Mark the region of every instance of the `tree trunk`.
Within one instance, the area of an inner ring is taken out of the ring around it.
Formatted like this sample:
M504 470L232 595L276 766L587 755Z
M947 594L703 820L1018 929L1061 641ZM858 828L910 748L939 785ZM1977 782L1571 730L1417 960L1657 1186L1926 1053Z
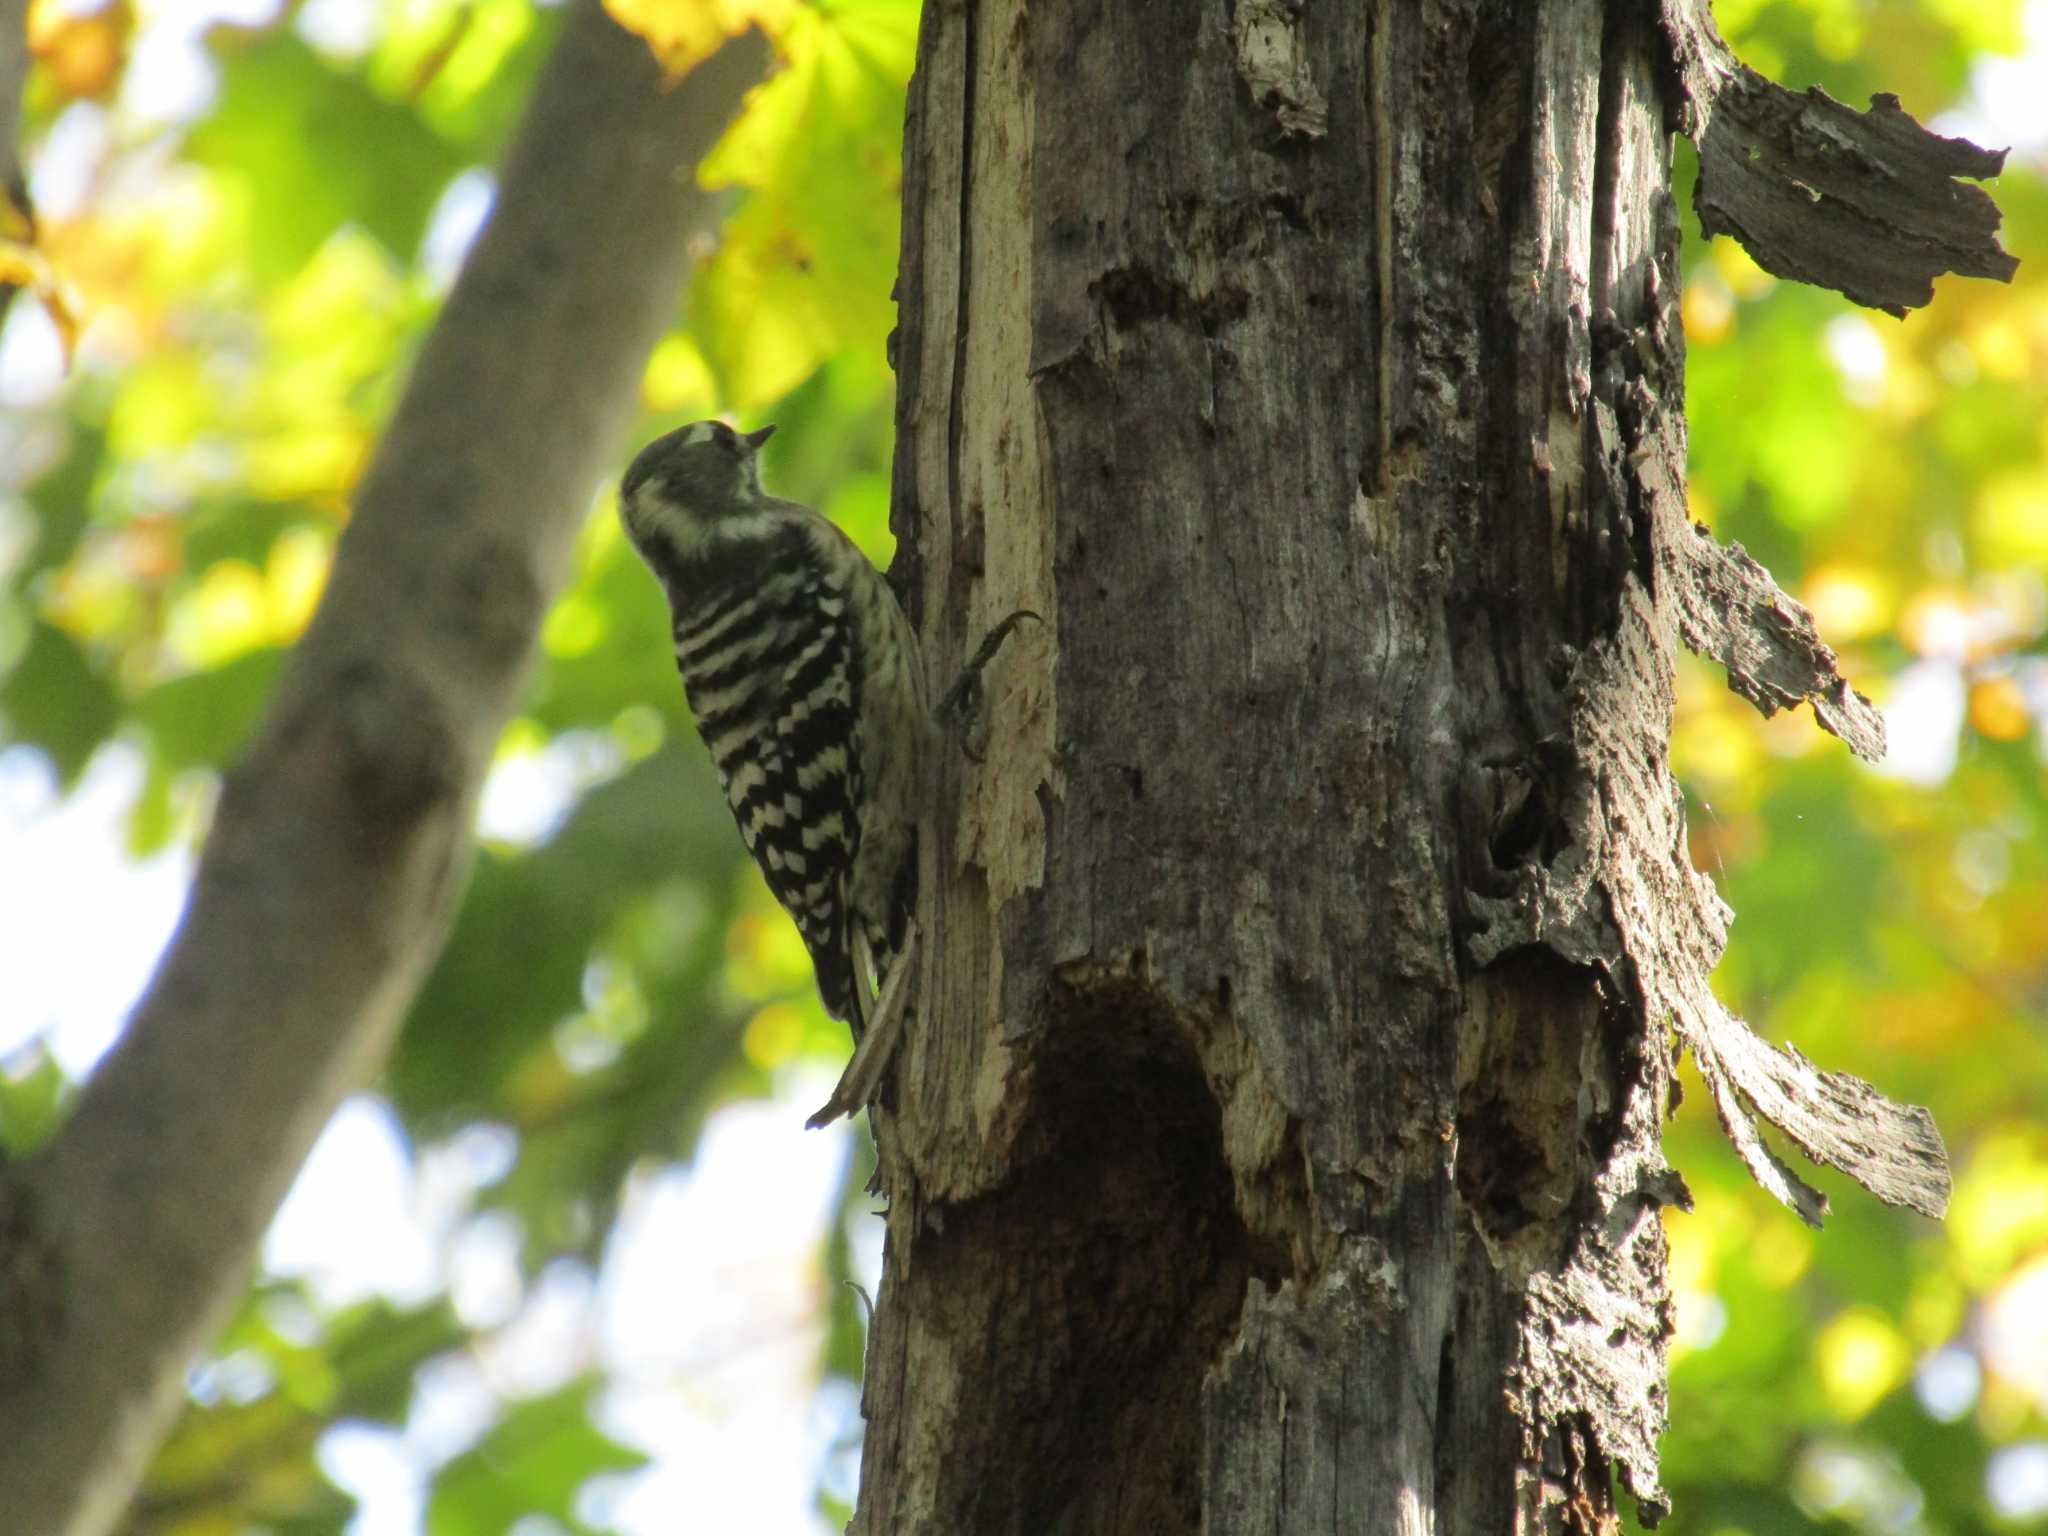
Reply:
M999 679L985 760L951 762L925 870L923 974L881 1139L888 1251L870 1348L858 1533L1614 1530L1613 1470L1654 1522L1669 1316L1659 1207L1686 1198L1658 1143L1673 1097L1671 1032L1696 1052L1727 1129L1760 1178L1814 1220L1822 1202L1763 1146L1751 1109L1889 1198L1938 1211L1947 1181L1931 1122L1754 1038L1706 992L1727 914L1684 856L1682 802L1665 760L1680 634L1766 709L1811 699L1822 722L1869 755L1882 732L1799 610L1754 565L1687 524L1672 125L1706 141L1723 79L1798 103L1740 68L1689 4L1187 5L931 0L907 128L896 504L907 579L938 681L994 619L1019 606L1045 614ZM1920 138L1885 145L1927 183L1984 171L1926 155Z

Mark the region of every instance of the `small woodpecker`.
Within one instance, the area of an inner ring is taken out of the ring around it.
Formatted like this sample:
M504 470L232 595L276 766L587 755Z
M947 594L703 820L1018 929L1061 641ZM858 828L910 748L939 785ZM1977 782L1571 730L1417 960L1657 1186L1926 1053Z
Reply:
M944 727L967 721L980 709L980 673L1028 611L1014 612L988 634L935 711L928 706L918 640L885 578L843 532L814 510L764 492L757 457L773 426L742 434L723 422L701 420L655 439L638 454L622 479L619 510L629 537L666 592L684 691L746 845L808 946L825 1009L851 1026L857 1050L831 1100L810 1122L815 1126L872 1101L904 1019L909 953L914 945L918 833L930 801L934 753Z
M915 902L917 826L932 727L916 638L885 578L841 530L809 507L767 495L760 482L758 454L774 427L743 434L722 422L704 420L657 438L636 457L621 482L620 507L626 531L667 594L684 691L745 843L809 949L825 1009L862 1034L871 1006L867 963L886 981Z

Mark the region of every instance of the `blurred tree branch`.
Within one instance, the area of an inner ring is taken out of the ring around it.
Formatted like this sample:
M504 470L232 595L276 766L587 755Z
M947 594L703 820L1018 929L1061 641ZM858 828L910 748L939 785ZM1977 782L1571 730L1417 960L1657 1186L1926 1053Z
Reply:
M29 0L0 0L0 237L11 237L17 216L33 230L33 216L20 154L20 132L25 84L31 61L27 36ZM0 322L4 320L20 285L0 280Z
M608 20L596 0L578 0L501 171L496 208L442 314L360 491L321 606L283 677L256 742L226 781L184 920L128 1029L53 1142L0 1181L0 1231L9 1235L0 1289L0 1504L8 1530L43 1536L94 1536L112 1529L180 1406L188 1364L228 1315L274 1207L335 1104L374 1071L442 939L467 870L474 802L581 518L632 413L644 356L670 319L688 264L687 239L712 213L691 172L768 64L764 40L750 31L668 90L643 44Z

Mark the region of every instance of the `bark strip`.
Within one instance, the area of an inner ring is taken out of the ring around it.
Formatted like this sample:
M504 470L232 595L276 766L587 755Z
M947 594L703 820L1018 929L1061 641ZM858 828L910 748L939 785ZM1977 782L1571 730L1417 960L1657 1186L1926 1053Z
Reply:
M1887 748L1883 715L1841 675L1835 654L1822 640L1808 611L1779 588L1771 575L1738 545L1722 546L1706 528L1694 524L1691 538L1679 537L1672 562L1678 581L1680 627L1685 643L1695 653L1723 664L1730 689L1753 703L1765 717L1803 701L1810 703L1820 724L1868 762L1880 762Z
M1807 698L1821 721L1865 757L1883 751L1882 717L1842 679L1808 615L1738 549L1724 549L1688 521L1677 476L1683 463L1683 424L1670 403L1683 359L1667 354L1663 366L1627 386L1611 425L1590 457L1605 473L1592 481L1593 494L1648 537L1655 580L1624 576L1616 631L1590 645L1572 667L1572 766L1551 785L1572 837L1550 860L1517 871L1508 894L1475 897L1474 909L1485 925L1469 946L1481 965L1532 941L1576 964L1594 964L1654 1029L1668 1025L1694 1053L1726 1133L1759 1184L1811 1223L1819 1226L1828 1202L1775 1155L1756 1125L1758 1116L1779 1128L1809 1157L1845 1172L1883 1200L1939 1217L1951 1188L1945 1151L1927 1110L1897 1104L1857 1078L1825 1072L1797 1053L1762 1041L1714 997L1708 979L1726 944L1730 912L1685 849L1682 801L1663 754L1670 733L1670 641L1679 636L1727 664L1731 687L1766 711ZM1652 718L1630 717L1616 700L1658 700ZM1640 338L1676 335L1674 322L1642 326Z
M1930 133L1903 111L1896 95L1878 94L1865 112L1838 102L1816 86L1799 94L1764 78L1739 60L1718 33L1706 0L1663 0L1662 17L1687 97L1679 127L1697 145L1701 165L1694 201L1704 235L1730 234L1770 273L1841 291L1855 302L1899 316L1932 300L1934 277L1947 273L2010 280L2018 262L1997 244L2000 213L1988 193L1958 181L1996 177L2006 154Z
M473 802L577 529L634 409L642 360L669 320L688 264L687 238L711 213L690 172L767 65L758 33L735 40L669 92L644 45L585 0L572 7L501 176L496 208L437 323L362 488L322 603L280 683L256 742L226 781L184 920L127 1030L52 1143L0 1182L0 1232L37 1258L9 1258L0 1309L22 1350L0 1377L0 1524L34 1536L100 1536L114 1527L182 1400L185 1371L233 1306L275 1205L336 1102L370 1076L438 947L467 869Z

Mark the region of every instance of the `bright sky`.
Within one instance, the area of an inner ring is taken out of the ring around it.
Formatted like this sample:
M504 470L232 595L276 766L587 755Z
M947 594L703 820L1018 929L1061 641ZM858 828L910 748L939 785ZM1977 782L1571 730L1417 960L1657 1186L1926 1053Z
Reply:
M353 1098L328 1128L277 1218L264 1252L272 1271L302 1276L333 1303L375 1294L414 1301L446 1285L466 1321L500 1326L488 1347L431 1371L402 1432L362 1424L334 1429L319 1448L329 1474L363 1501L354 1536L417 1536L429 1469L474 1442L501 1396L540 1392L601 1361L617 1383L602 1407L610 1431L654 1457L647 1472L589 1489L587 1517L639 1536L690 1529L810 1536L828 1529L810 1507L819 1476L850 1499L859 1408L852 1391L822 1400L815 1387L823 1283L818 1242L850 1143L847 1129L807 1134L801 1121L829 1086L816 1072L790 1074L769 1102L731 1107L710 1119L693 1164L645 1173L631 1186L618 1236L595 1274L558 1264L528 1291L513 1264L514 1234L501 1219L468 1215L471 1196L503 1171L514 1150L509 1133L481 1128L412 1159L379 1100ZM68 798L35 751L0 747L0 1072L23 1069L40 1046L76 1078L109 1047L170 933L190 875L190 854L175 850L138 863L125 854L123 824L142 782L138 755L121 745L103 751ZM187 117L207 100L212 74L197 39L213 20L269 17L271 0L142 4L147 28L117 112L154 121ZM1966 103L1935 127L2034 157L2048 150L2048 0L2033 0L2026 57L1980 63ZM1888 703L1894 773L1933 784L1954 764L1964 688L1955 661L1934 655L1906 670ZM499 766L484 803L485 831L518 842L544 837L579 787L606 768L574 744ZM0 404L33 406L59 387L54 339L35 305L18 303L0 340ZM37 201L54 210L73 198L108 129L98 107L70 113L32 168ZM477 172L451 188L427 242L433 267L451 275L489 203L490 179ZM2048 1511L2048 1447L2014 1446L1993 1469L1993 1500L2015 1517ZM297 24L324 45L345 49L375 27L373 0L309 0ZM1921 1365L1921 1396L1938 1415L1975 1397L1974 1359L1946 1350ZM1824 338L1847 386L1868 388L1884 357L1857 316ZM871 1293L880 1267L880 1222L859 1221L854 1242ZM1812 1475L1832 1488L1855 1469L1829 1461ZM236 1390L233 1367L200 1384L208 1390Z

